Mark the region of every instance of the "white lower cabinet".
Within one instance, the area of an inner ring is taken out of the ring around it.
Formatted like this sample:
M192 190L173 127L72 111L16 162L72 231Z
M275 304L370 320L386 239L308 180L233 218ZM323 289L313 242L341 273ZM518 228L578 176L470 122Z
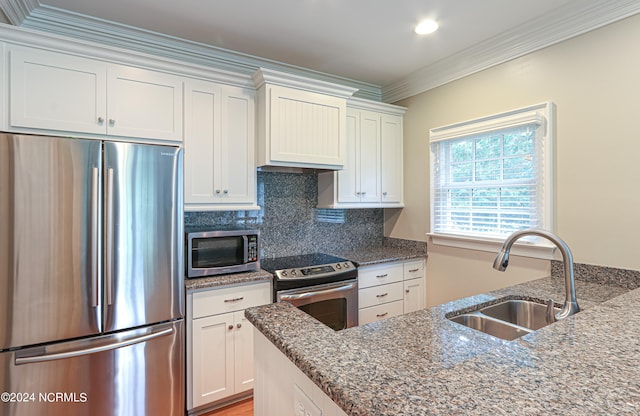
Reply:
M253 387L253 327L244 316L244 309L271 302L271 282L262 282L189 293L187 297L187 406L188 410L206 406L243 393L248 393Z
M254 328L255 338L255 369L254 412L256 416L347 416L345 412L334 402L261 333Z
M424 265L424 259L360 267L358 279L359 293L359 324L361 325L421 309L426 306L426 301Z

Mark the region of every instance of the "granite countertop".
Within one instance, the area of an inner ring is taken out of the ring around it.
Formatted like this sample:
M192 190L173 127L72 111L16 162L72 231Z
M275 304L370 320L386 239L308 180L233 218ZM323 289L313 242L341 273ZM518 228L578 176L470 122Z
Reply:
M513 341L501 340L449 321L444 315L464 308L511 295L523 295L543 299L564 300L564 280L545 278L365 325L336 332L287 303L272 304L246 310L247 318L335 402L350 416L449 415L485 415L489 414L552 415L640 414L640 370L636 362L640 356L640 289L630 291L617 286L576 281L576 291L582 312Z
M245 272L207 277L199 278L185 279L185 289L188 291L193 291L203 289L207 289L238 284L250 283L264 281L271 281L273 277L272 274L262 269L256 272Z
M336 252L332 251L327 253L353 261L358 267L389 262L408 260L427 257L426 250L413 247L397 247L378 246L374 247L370 247L354 250Z

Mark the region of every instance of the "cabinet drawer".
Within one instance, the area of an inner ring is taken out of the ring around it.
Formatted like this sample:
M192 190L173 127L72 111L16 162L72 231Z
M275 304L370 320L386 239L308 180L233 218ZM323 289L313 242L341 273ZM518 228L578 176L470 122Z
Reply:
M395 301L403 299L403 283L401 282L391 283L391 284L375 286L359 290L358 296L359 308L364 308L372 306Z
M359 325L363 325L372 322L391 317L396 316L403 314L403 301L401 300L383 304L362 309L359 310Z
M417 261L412 261L404 263L404 280L419 278L424 276L424 260L419 260Z
M213 315L240 310L255 306L271 303L271 287L269 282L229 287L193 293L193 319Z
M384 284L402 281L403 279L403 264L389 264L387 265L373 266L363 267L358 270L358 283L360 289L364 288Z

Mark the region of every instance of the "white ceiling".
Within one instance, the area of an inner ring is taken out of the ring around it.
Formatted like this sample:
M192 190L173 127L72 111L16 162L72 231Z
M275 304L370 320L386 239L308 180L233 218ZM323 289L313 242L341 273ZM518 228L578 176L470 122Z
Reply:
M383 88L396 85L413 76L428 73L430 68L441 71L438 65L444 61L456 66L477 64L467 58L476 54L504 60L491 48L501 44L511 52L531 40L535 40L528 49L539 48L638 12L640 8L635 0L394 0L83 0L0 0L0 7L12 24L21 25L38 15L38 28L46 30L46 19L72 22L79 17L98 24L113 23L238 52L263 59L370 84ZM439 21L440 28L435 34L420 37L413 32L414 26L424 17ZM591 19L616 9L615 18ZM539 41L546 33L553 34L557 37L544 44ZM516 50L520 55L527 50Z

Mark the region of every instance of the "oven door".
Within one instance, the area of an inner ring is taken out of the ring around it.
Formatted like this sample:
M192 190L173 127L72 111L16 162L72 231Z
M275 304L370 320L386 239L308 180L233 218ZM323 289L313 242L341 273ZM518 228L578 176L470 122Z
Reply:
M290 303L307 313L326 325L335 330L340 330L358 325L358 300L357 279L345 281L276 292L276 300Z

